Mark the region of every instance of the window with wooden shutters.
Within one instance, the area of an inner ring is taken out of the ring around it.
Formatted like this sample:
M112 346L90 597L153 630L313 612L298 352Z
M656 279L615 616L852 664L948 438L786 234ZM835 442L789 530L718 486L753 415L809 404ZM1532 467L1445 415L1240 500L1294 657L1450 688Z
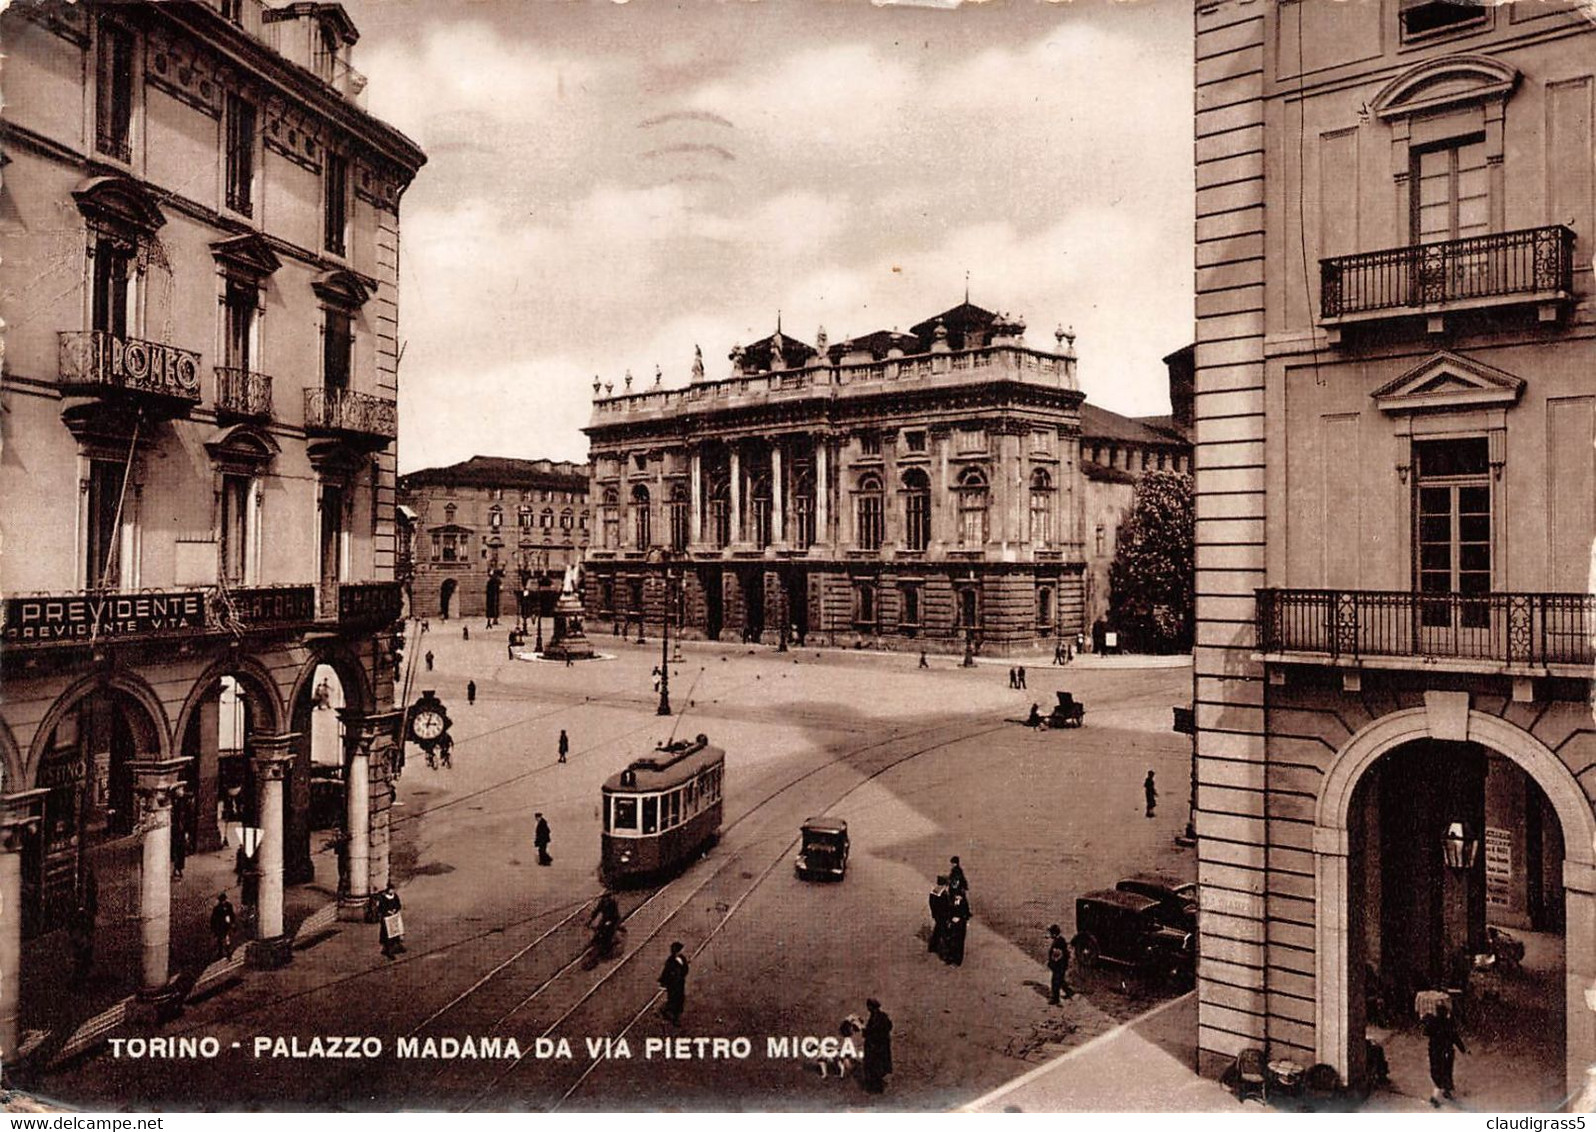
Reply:
M131 31L111 21L101 21L98 30L96 129L96 148L98 152L124 162L131 162L131 130L134 95L133 73L134 67L134 40Z

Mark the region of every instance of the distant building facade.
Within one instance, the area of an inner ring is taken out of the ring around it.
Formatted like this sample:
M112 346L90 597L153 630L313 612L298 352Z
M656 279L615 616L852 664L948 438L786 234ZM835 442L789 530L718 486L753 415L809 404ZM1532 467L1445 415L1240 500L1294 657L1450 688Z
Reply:
M1011 652L1081 629L1083 575L1079 454L1080 403L1072 338L1059 331L1055 353L1026 347L1023 323L965 302L902 333L887 330L838 344L806 344L780 332L733 352L731 376L710 381L698 360L688 388L598 393L590 426L594 536L585 579L590 618L622 624L658 624L667 607L685 631L712 638L783 643L787 637L948 651ZM674 581L668 589L660 557L668 556Z
M566 568L581 562L589 542L591 519L588 503L589 465L568 462L477 456L458 464L414 471L400 477L398 499L410 528L410 593L413 617L448 619L452 617L516 617L524 595L550 613Z
M1488 5L1411 0L1352 5L1221 1L1196 6L1197 638L1194 660L1200 896L1199 1035L1201 1062L1215 1072L1249 1046L1308 1065L1324 1061L1358 1084L1378 1010L1407 1014L1419 989L1466 987L1471 957L1489 950L1488 926L1515 925L1539 932L1544 962L1494 1045L1545 1052L1518 1062L1517 1076L1542 1071L1548 1107L1582 1091L1596 1054L1596 814L1596 735L1589 702L1596 618L1590 574L1596 527L1596 320L1591 268L1596 222L1596 25L1573 4Z

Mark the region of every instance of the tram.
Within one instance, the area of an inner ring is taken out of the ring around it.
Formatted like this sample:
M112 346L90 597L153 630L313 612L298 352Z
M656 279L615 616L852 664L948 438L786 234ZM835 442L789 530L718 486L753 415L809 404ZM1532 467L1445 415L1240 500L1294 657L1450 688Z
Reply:
M702 733L694 739L667 743L608 779L602 787L603 826L602 843L602 870L607 884L651 877L671 871L692 859L720 831L725 750L711 745Z

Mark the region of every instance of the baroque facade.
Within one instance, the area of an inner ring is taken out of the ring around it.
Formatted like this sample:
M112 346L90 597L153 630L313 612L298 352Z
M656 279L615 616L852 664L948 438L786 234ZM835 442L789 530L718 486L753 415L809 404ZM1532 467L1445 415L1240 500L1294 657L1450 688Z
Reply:
M478 456L447 467L421 469L400 476L398 501L412 527L410 595L415 616L430 618L531 615L538 610L549 616L567 568L581 562L589 541L591 518L587 500L589 466L570 462Z
M1593 127L1596 27L1574 5L1483 5L1396 1L1354 6L1222 0L1196 6L1198 638L1194 669L1201 931L1199 1048L1210 1070L1249 1046L1361 1080L1375 1013L1406 1014L1418 989L1466 987L1470 956L1489 950L1488 926L1513 925L1535 932L1545 995L1519 1016L1554 1049L1543 1094L1551 1105L1580 1090L1596 1052L1596 849L1593 785L1591 549L1596 532L1596 319L1591 270L1596 198Z
M166 933L174 894L167 858L177 837L194 852L232 851L248 827L259 890L256 960L285 962L292 925L283 923L282 886L310 879L312 684L341 683L348 784L348 896L356 907L387 881L385 810L397 717L392 711L400 592L393 580L399 197L426 159L413 143L360 108L361 78L348 64L357 33L339 4L53 3L12 5L0 18L7 53L2 291L8 295L0 499L4 499L4 704L0 708L0 965L0 1051L17 1050L22 940L43 940L87 909L130 907L145 926L139 970L111 972L152 1013L170 1008L176 970Z
M584 582L589 616L617 624L659 622L670 601L674 623L692 635L782 644L788 639L1002 654L1080 630L1082 574L1078 451L1081 400L1072 337L1060 330L1052 354L1024 345L1024 323L965 302L902 333L885 331L835 344L806 344L780 332L733 352L731 377L709 381L699 359L688 388L597 393L590 426L594 535Z

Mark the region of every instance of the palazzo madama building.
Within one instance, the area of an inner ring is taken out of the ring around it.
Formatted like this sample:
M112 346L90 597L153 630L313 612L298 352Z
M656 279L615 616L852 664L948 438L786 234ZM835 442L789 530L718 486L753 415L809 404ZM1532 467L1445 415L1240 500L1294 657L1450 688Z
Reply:
M584 585L589 615L612 622L656 624L670 607L673 626L710 638L785 644L787 640L1004 654L1081 630L1083 570L1079 454L1080 404L1072 337L1060 329L1052 352L1026 346L1023 322L965 302L909 329L810 345L781 332L731 352L731 375L712 380L697 359L687 388L596 388L589 438L595 524Z

